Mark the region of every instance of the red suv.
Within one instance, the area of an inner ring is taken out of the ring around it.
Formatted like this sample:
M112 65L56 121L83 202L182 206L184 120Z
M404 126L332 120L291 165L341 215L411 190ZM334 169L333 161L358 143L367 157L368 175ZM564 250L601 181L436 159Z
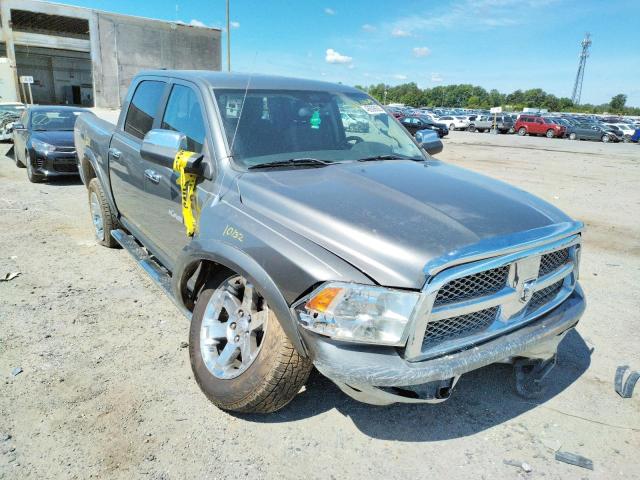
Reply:
M566 130L564 126L554 123L553 119L543 117L527 115L521 115L518 119L515 125L515 129L519 135L523 136L527 134L534 135L544 135L549 138L557 137L560 138L564 137Z

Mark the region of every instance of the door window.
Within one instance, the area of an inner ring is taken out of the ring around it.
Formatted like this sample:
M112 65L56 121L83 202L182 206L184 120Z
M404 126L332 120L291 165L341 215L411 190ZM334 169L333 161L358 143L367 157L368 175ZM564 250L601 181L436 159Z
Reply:
M165 82L144 80L137 87L128 109L127 115L124 126L124 131L138 138L143 139L147 132L152 128L153 122L159 106L165 86Z
M205 126L201 106L198 98L193 89L182 85L175 84L172 89L162 121L161 128L180 132L186 136L187 144L186 149L193 152L202 153L205 135Z

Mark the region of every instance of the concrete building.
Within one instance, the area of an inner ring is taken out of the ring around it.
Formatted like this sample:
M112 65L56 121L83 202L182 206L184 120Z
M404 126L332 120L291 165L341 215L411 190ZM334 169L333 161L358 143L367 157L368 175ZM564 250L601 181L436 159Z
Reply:
M20 76L33 76L32 90L34 103L49 104L78 104L107 108L119 108L133 76L142 69L194 69L221 70L221 33L219 29L191 26L176 22L170 22L110 13L96 10L32 0L0 0L0 57L6 57L7 68L0 69L0 92L16 92L14 99L3 97L0 101L25 100L18 81Z

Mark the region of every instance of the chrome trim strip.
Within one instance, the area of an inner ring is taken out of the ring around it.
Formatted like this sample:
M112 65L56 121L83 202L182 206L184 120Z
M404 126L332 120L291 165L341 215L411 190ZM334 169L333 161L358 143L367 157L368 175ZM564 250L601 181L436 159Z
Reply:
M537 247L561 238L579 234L584 228L583 222L565 222L513 234L489 238L472 245L453 251L441 257L429 261L423 269L425 275L431 277L443 270L453 266L493 257L504 255L518 251Z

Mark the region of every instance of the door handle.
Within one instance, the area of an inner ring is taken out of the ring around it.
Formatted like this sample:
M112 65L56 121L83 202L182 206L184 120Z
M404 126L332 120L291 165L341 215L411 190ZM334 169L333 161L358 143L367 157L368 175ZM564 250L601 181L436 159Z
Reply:
M118 150L114 148L110 148L108 151L108 152L112 157L116 159L120 158L121 154L122 153Z
M158 174L154 171L150 169L146 169L144 173L145 178L149 180L153 183L157 184L159 183L161 179L161 175Z

